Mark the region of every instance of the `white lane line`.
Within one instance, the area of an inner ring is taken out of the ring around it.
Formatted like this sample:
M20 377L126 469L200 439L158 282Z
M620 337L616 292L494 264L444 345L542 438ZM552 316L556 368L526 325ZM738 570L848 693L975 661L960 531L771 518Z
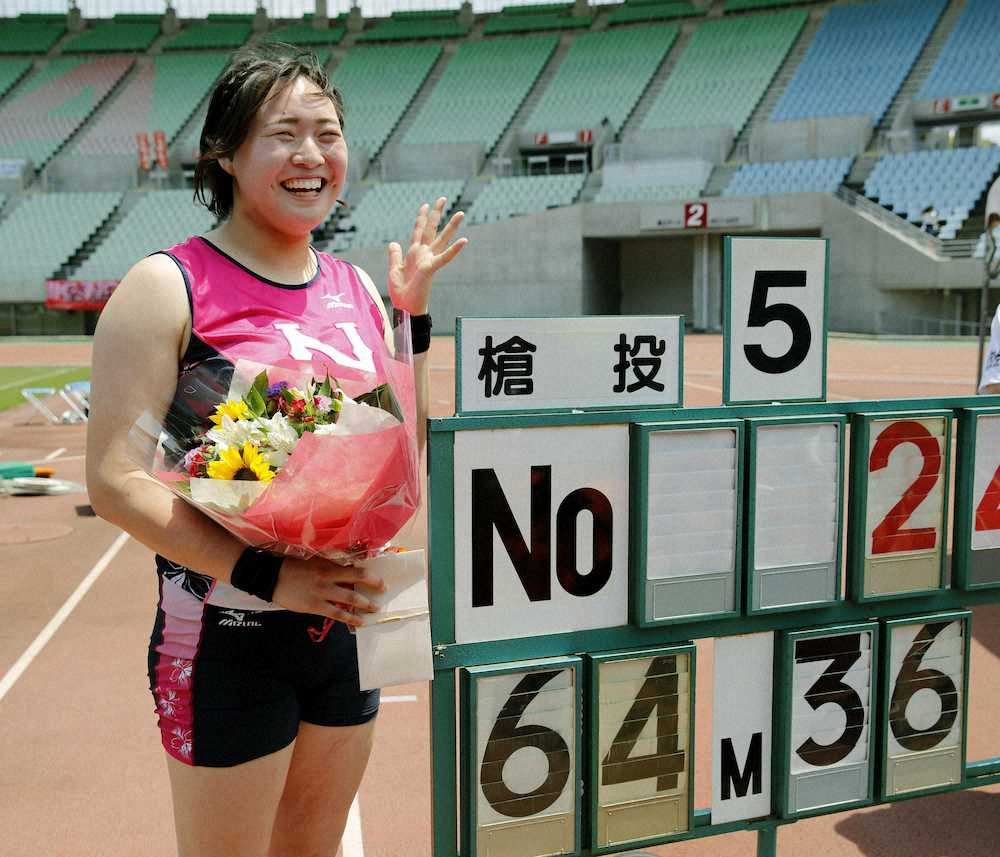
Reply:
M359 800L356 794L351 806L341 843L341 849L343 857L363 857L364 853L362 835Z
M128 534L123 532L97 562L82 582L12 667L0 680L0 702L4 697L68 617L125 544L129 538Z
M82 454L78 455L66 456L57 459L59 463L84 459L86 456ZM50 456L44 459L32 460L26 463L35 464L40 464L56 460Z
M414 702L419 698L415 695L398 695L394 696L380 696L380 703Z
M15 381L0 385L0 390L5 390L20 387L29 387L34 382L49 377L60 374L64 371L56 366L45 371L24 377Z
M66 452L66 448L59 448L46 456L43 460L47 462L59 457L62 453Z

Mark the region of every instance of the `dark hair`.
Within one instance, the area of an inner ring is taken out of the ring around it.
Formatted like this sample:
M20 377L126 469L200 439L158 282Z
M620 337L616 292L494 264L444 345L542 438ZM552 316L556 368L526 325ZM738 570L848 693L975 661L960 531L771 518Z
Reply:
M314 54L299 51L291 45L273 43L243 48L234 54L213 90L200 139L200 153L194 176L195 198L221 219L231 214L233 203L233 179L219 164L219 158L231 158L246 138L254 117L274 89L280 90L302 76L314 83L333 103L342 127L344 123L342 97L338 89L334 87Z

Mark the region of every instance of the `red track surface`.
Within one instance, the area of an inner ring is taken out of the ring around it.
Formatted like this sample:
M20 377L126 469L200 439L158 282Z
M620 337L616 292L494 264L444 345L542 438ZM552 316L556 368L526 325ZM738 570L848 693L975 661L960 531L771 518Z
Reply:
M0 702L0 853L8 857L172 857L176 854L165 763L146 682L146 649L156 603L156 580L150 551L130 539ZM0 545L0 679L8 673L118 537L118 530L100 519L78 516L74 507L87 503L83 496L0 498L0 534L18 530L22 537L57 535L49 540ZM1000 785L801 821L779 830L779 855L909 857L916 854L995 857L1000 839ZM428 686L421 684L386 690L385 696L417 696L417 701L386 702L380 714L376 747L359 799L365 854L371 857L430 856L430 807ZM975 389L975 344L894 342L836 338L829 340L829 400L967 395ZM1000 608L975 609L969 709L969 760L1000 756L997 714L1000 709ZM62 448L53 462L58 477L83 482L84 428L44 425L27 406L0 414L0 460L40 460ZM685 341L685 402L689 405L719 404L721 397L721 337L697 336ZM87 344L0 344L0 365L69 365L89 362ZM432 412L437 415L453 413L454 343L437 337L431 350ZM754 855L754 835L733 834L645 850L656 855ZM701 692L698 699L696 746L697 806L710 804L710 693ZM698 665L699 686L711 688L712 643L700 643ZM406 542L421 544L426 531L423 519L414 522Z

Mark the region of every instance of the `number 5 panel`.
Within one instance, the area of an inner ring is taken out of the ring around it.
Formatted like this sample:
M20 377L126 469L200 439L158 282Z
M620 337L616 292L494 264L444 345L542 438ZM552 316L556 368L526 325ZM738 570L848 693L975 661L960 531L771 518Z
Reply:
M855 414L852 423L852 458L848 545L849 556L848 575L852 599L862 602L936 590L944 587L946 521L952 414L950 410L885 414Z
M826 605L840 598L840 583L844 465L845 416L817 416L811 417L749 420L747 499L747 567L748 613Z
M592 688L589 702L591 729L598 743L591 757L589 797L592 823L591 846L595 853L619 852L623 846L650 844L693 827L693 739L695 646L686 645L652 650L591 656Z
M874 770L872 763L874 734L870 726L874 700L877 627L876 623L861 623L808 631L784 633L779 664L779 709L785 715L779 722L778 754L776 788L780 814L788 818L864 805L872 802Z
M956 585L964 589L974 589L1000 586L1000 408L961 410L959 418L959 435L956 472L955 517L952 566Z
M883 800L929 793L962 783L964 778L967 723L966 719L971 611L954 611L928 616L885 621L885 681L882 707L887 713L880 739L883 779L881 790Z
M524 857L577 852L581 849L578 749L580 745L581 665L580 658L551 658L465 669L461 672L462 774L461 786L463 855L474 857Z

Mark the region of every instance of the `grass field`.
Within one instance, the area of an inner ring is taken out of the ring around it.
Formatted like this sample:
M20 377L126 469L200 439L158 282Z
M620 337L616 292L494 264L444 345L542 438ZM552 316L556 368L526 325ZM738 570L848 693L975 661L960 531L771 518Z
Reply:
M22 366L18 367L0 367L0 412L25 402L20 390L27 387L52 387L57 389L72 381L90 380L90 368L85 366L71 367L53 367Z

